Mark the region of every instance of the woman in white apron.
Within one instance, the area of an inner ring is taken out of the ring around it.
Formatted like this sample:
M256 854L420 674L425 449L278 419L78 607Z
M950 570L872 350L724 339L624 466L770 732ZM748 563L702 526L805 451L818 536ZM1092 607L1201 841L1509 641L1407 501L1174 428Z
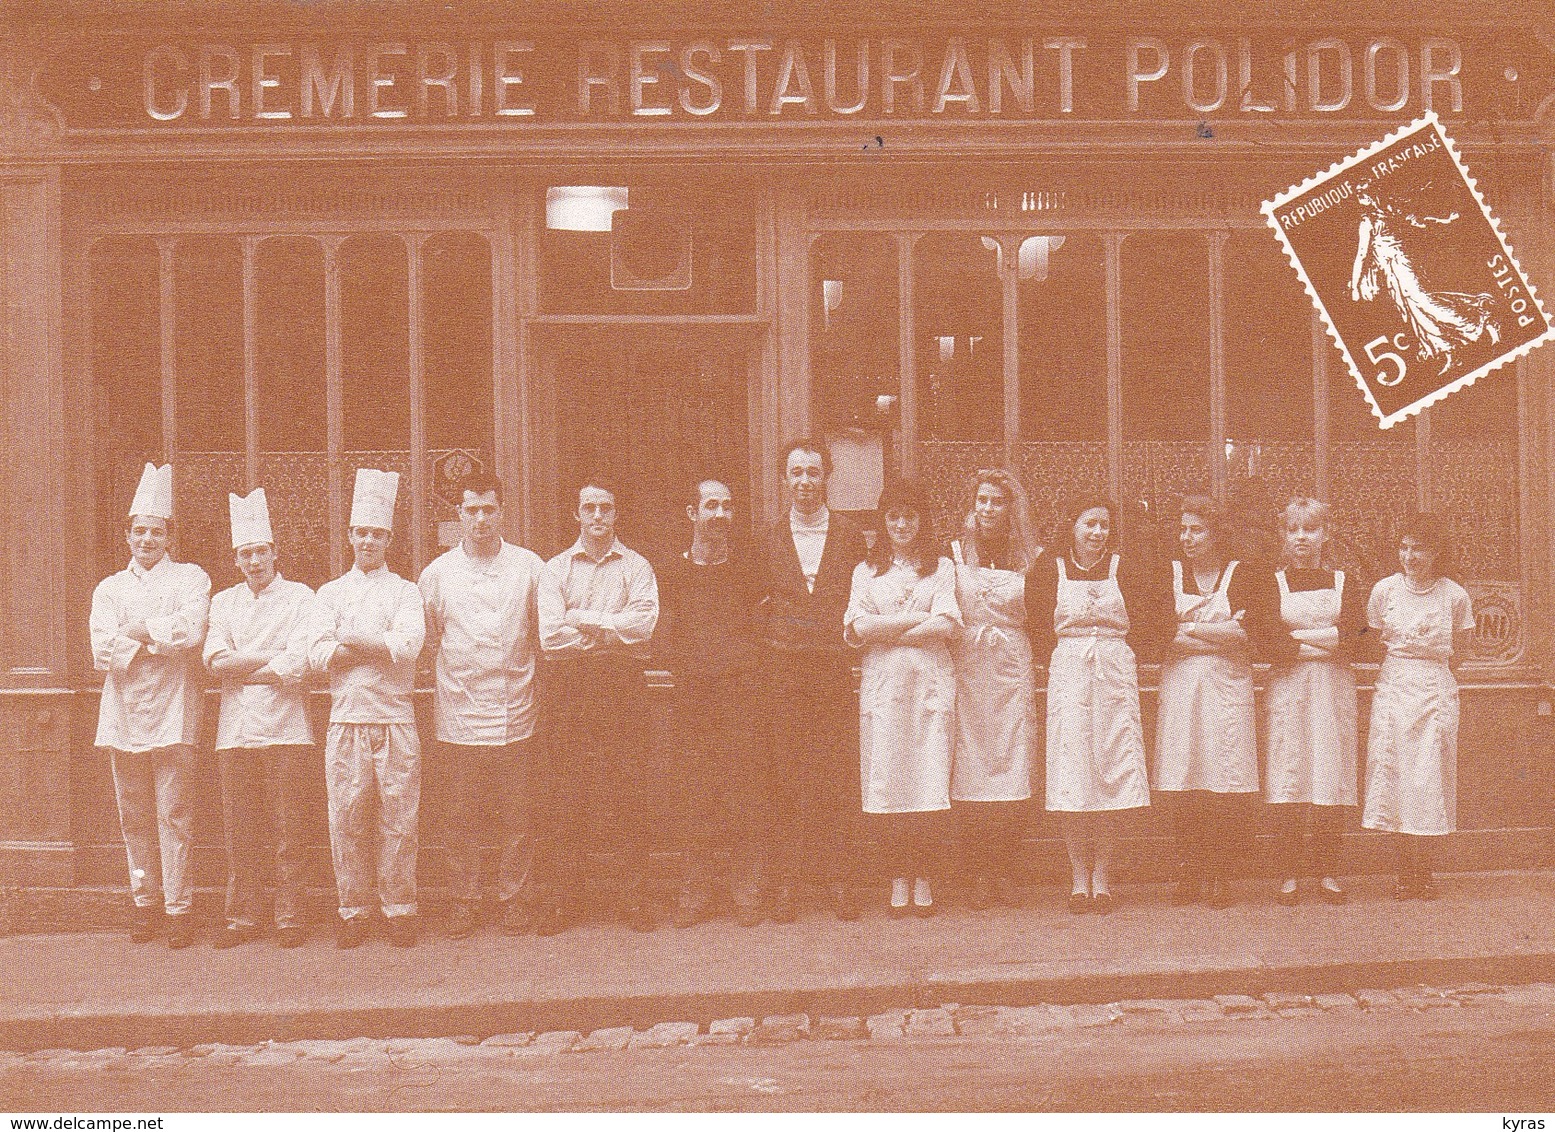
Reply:
M1357 805L1358 721L1356 686L1347 649L1365 630L1364 588L1343 571L1323 569L1322 554L1328 539L1329 507L1316 499L1293 498L1283 511L1284 566L1276 572L1281 621L1297 650L1297 656L1270 669L1266 694L1266 798L1275 815L1282 883L1276 900L1287 907L1298 902L1298 877L1309 875L1320 878L1318 895L1327 903L1344 903L1347 894L1337 880L1339 848L1346 808ZM1307 830L1310 834L1310 855L1303 852Z
M1206 497L1189 496L1181 503L1179 537L1181 557L1172 562L1177 629L1168 647L1160 681L1154 789L1173 795L1174 821L1181 860L1174 903L1193 903L1202 896L1214 908L1231 903L1228 885L1237 846L1247 840L1251 818L1247 801L1259 788L1251 646L1255 637L1266 649L1271 625L1278 642L1288 641L1278 622L1275 580L1267 571L1224 558L1218 506ZM1275 645L1272 653L1295 651Z
M888 484L879 501L881 532L865 561L855 568L849 604L844 617L844 639L863 650L860 696L861 791L863 812L877 815L883 858L892 879L891 913L904 916L910 905L920 916L934 913L931 879L939 870L934 859L938 830L932 816L949 810L956 681L948 645L961 623L952 562L938 554L931 539L924 496L911 484Z
M960 538L952 542L957 601L964 624L950 643L956 676L956 724L950 795L963 871L972 880L970 907L981 910L997 899L1016 905L1024 802L1031 797L1031 761L1038 737L1031 648L1026 631L1025 573L1042 552L1033 537L1026 494L1013 473L1002 469L980 469L971 485L971 503Z
M1067 509L1068 535L1062 552L1042 560L1027 578L1028 619L1034 641L1051 652L1047 679L1046 809L1060 813L1072 872L1070 912L1107 914L1113 908L1109 872L1119 812L1150 805L1135 653L1129 639L1145 639L1165 621L1165 587L1151 587L1110 548L1116 508L1107 500L1087 497Z
M1459 584L1442 575L1446 546L1439 519L1424 513L1404 520L1397 534L1401 571L1379 581L1372 590L1367 612L1369 626L1379 631L1386 655L1376 680L1368 743L1364 827L1399 834L1399 877L1395 898L1434 899L1437 895L1427 851L1428 838L1445 835L1456 829L1456 774L1459 697L1453 666L1465 655L1475 624L1470 597Z

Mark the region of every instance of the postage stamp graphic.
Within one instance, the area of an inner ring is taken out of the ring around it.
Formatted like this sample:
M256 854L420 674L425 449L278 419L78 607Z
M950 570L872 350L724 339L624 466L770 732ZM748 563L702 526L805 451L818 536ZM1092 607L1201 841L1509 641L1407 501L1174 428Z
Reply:
M1388 428L1555 336L1549 319L1454 146L1434 114L1429 114L1266 202L1261 206L1382 428Z

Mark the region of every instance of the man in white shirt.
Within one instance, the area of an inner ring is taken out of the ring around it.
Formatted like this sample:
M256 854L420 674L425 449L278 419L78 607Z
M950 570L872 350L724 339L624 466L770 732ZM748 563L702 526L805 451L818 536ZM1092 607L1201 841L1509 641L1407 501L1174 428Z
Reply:
M332 853L339 903L336 945L344 950L359 946L368 935L374 890L393 946L408 947L415 943L416 873L421 765L412 697L416 663L426 636L421 594L414 584L388 571L384 557L391 542L398 473L358 468L348 535L355 561L351 571L319 588L310 618L309 660L312 670L328 674L332 705L324 752Z
M95 744L110 753L115 791L126 850L135 917L131 938L140 943L155 938L166 910L169 948L184 948L193 942L191 851L195 760L201 690L195 676L209 608L210 580L200 566L172 561L167 554L173 519L171 465L156 467L147 463L130 509L126 538L132 557L127 567L103 580L94 590L89 625L95 667L105 673Z
M537 586L544 564L537 555L502 539L502 483L484 472L464 481L459 515L463 536L460 543L431 562L418 579L426 610L428 648L436 649L434 716L439 753L448 769L450 792L446 845L453 904L446 930L451 938L465 938L474 931L481 890L480 847L487 828L481 819L484 801L498 811L500 855L496 883L504 933L524 934L532 920L520 897L529 879L534 850L530 813L530 744L536 722Z
M285 579L276 568L276 549L263 487L244 497L229 493L229 512L236 565L245 580L214 596L203 654L206 667L222 683L221 703L216 744L228 862L225 927L213 937L216 948L232 947L261 934L261 860L266 813L275 838L274 920L281 948L300 946L306 934L301 912L304 825L303 784L313 766L314 740L302 682L307 671L306 634L313 593L307 585Z
M648 846L645 798L651 791L649 749L644 727L647 706L643 663L659 614L657 582L649 562L616 539L616 492L598 478L586 481L578 493L579 541L546 563L539 584L539 636L545 656L552 744L545 769L547 829L541 848L545 903L536 929L543 935L557 934L571 922L582 894L590 779L599 784L593 795L613 802L615 823L601 848L616 849L621 914L634 930L652 931L656 921L643 893Z

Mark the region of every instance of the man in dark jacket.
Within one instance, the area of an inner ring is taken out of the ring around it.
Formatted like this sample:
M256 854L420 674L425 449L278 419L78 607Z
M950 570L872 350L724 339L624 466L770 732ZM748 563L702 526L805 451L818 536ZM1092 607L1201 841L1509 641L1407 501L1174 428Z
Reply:
M860 776L857 738L858 712L853 686L852 656L841 635L854 568L867 551L861 532L849 520L826 509L826 484L832 468L829 453L820 442L803 437L788 444L782 454L784 479L791 501L790 511L765 529L757 554L764 635L768 647L770 767L783 786L775 795L772 873L776 881L769 908L773 919L783 923L795 918L794 886L807 879L829 882L834 908L840 919L857 918L857 905L850 886L859 854Z

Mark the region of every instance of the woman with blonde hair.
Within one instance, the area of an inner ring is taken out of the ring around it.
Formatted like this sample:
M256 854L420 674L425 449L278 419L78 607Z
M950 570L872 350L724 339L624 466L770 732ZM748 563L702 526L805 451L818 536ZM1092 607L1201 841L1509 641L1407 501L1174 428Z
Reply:
M1283 565L1276 572L1280 618L1298 653L1271 667L1266 688L1266 759L1265 797L1275 814L1282 883L1276 898L1284 906L1298 903L1298 878L1309 874L1320 878L1318 894L1326 903L1344 903L1347 894L1336 878L1345 807L1357 805L1358 717L1356 686L1348 652L1355 639L1366 632L1365 587L1344 571L1323 568L1323 552L1332 532L1329 506L1311 497L1293 498L1282 511ZM1306 831L1310 831L1310 858L1302 851Z
M957 708L951 797L963 869L972 880L971 907L982 910L996 897L1006 904L1017 904L1022 803L1031 797L1030 770L1037 737L1032 652L1026 629L1024 575L1043 552L1034 539L1027 495L1015 475L1005 468L979 469L968 482L968 509L960 537L951 543L957 598L964 622L950 643L955 667Z

